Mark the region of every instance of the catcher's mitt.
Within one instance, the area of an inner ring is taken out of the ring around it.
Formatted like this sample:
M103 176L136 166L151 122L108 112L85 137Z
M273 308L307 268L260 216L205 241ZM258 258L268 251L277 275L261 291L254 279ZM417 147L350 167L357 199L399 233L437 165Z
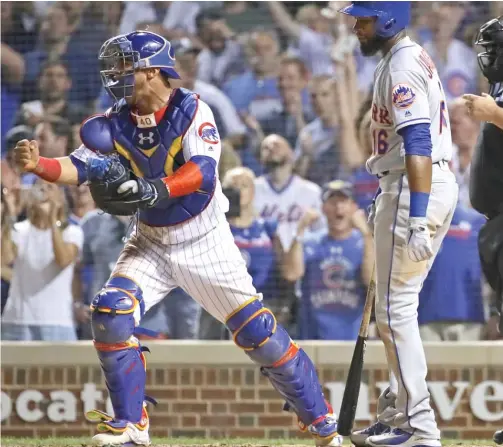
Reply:
M91 158L87 164L87 171L90 190L97 207L110 214L124 216L130 216L135 214L139 206L138 203L133 203L123 200L117 190L120 185L132 179L133 175L131 171L123 165L119 159L115 157L107 157L103 158Z
M109 214L127 216L134 215L138 209L154 208L159 201L169 198L169 193L164 183L159 179L152 181L137 177L114 156L110 156L105 158L92 158L87 165L87 171L90 189L92 196L98 207Z

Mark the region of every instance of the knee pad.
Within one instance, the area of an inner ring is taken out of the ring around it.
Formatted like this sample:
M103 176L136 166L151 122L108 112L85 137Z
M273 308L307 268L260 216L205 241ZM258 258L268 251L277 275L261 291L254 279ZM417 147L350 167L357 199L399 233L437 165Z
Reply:
M229 316L226 321L227 326L233 335L234 342L245 351L248 356L256 363L261 365L261 372L268 377L273 386L287 402L287 408L293 409L305 426L310 425L326 415L329 411L314 365L306 353L293 342L285 329L277 323L275 318L271 311L263 306L259 300L254 300L247 303Z
M141 289L132 281L124 277L113 277L107 282L102 290L96 295L91 304L92 316L91 323L93 335L95 342L112 344L126 342L134 334L135 329L144 313L144 304Z
M263 306L261 302L257 300L253 300L232 314L227 319L226 324L233 335L233 339L237 346L245 350L248 356L257 363L263 366L271 366L280 360L290 348L292 344L292 340L286 331L282 326L278 325L274 316L271 311Z

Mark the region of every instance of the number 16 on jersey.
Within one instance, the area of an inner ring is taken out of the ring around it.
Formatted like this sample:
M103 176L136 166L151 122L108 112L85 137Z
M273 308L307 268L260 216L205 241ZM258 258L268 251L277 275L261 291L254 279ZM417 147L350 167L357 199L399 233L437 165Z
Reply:
M389 146L387 139L388 139L388 134L387 130L383 129L374 129L372 133L372 137L373 153L375 155L381 155L385 154L388 150Z

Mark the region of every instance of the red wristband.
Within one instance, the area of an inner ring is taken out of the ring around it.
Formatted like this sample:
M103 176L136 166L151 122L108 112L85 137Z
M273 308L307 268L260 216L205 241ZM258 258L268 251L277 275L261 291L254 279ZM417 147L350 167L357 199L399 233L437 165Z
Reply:
M44 157L40 157L36 167L33 172L43 179L49 182L56 182L60 177L62 170L59 160Z

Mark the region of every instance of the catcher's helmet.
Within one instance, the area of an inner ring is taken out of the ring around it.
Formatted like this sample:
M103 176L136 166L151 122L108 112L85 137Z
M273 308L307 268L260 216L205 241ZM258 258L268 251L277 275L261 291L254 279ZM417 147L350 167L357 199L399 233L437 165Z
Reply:
M492 84L503 82L503 16L488 21L481 26L475 38L475 44L483 47L485 51L478 54L478 60L479 66L483 74L488 80Z
M134 72L139 69L150 68L160 68L161 73L168 78L180 79L180 77L174 68L175 64L175 54L170 42L161 36L149 31L136 31L131 33L119 35L108 39L102 46L99 53L99 59L102 65L100 73L104 87L111 96L117 100L133 96L134 87Z
M341 9L340 12L354 17L376 17L376 35L382 38L390 38L397 34L408 26L410 21L410 10L411 8L410 1L353 1L350 5Z

